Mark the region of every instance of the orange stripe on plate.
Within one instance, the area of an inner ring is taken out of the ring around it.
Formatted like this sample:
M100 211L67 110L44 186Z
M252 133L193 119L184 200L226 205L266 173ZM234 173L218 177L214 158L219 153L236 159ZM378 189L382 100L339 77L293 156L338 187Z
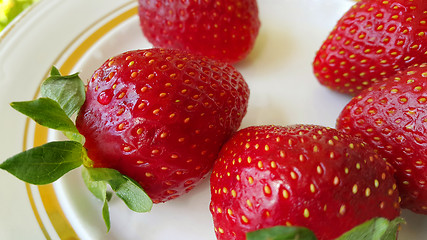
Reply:
M43 234L47 240L51 240L51 239L43 223L39 214L35 203L34 198L31 191L31 185L27 183L26 184L26 188L30 203L32 209L34 213L36 219L43 233Z
M136 6L118 16L106 24L102 26L84 41L81 44L67 59L64 63L60 68L60 72L65 75L70 74L71 70L85 53L101 38L107 33L124 21L136 15L138 10Z
M58 200L54 189L52 184L38 186L39 192L46 212L52 224L59 236L63 240L75 240L79 239L79 238L73 229L66 217L60 205Z
M49 219L57 233L62 240L74 240L79 239L65 215L61 207L57 198L52 184L38 186L39 193L44 207ZM34 147L36 147L44 144L47 142L48 134L48 128L44 127L40 125L36 124L35 128L34 139ZM44 226L41 228L45 228Z
M51 222L59 237L64 240L72 240L79 239L78 235L75 232L64 213L59 202L52 184L37 187L46 212ZM65 75L69 74L72 69L83 55L90 48L103 36L121 23L135 15L137 12L137 6L126 11L102 26L81 43L72 54L71 54L60 68L60 72ZM36 124L34 138L34 146L38 146L47 143L48 129ZM40 215L35 205L31 190L29 186L27 186L27 191L29 196L30 202L37 220L46 238L50 239L45 227L40 217ZM28 133L28 123L27 123L24 140L24 145L25 149L26 141ZM36 98L38 94L34 97Z

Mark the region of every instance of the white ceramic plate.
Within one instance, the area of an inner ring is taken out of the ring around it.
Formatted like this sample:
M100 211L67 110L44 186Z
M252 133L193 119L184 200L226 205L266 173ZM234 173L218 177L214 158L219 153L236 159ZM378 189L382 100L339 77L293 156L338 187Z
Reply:
M8 104L13 101L28 100L37 97L39 84L47 75L52 65L57 66L63 74L78 72L83 79L88 79L94 70L110 57L127 50L152 47L140 32L135 0L43 0L25 12L0 34L0 121L1 141L0 162L24 149L61 137L55 133L36 125L11 109ZM251 95L248 112L242 126L269 124L287 125L300 123L315 124L333 127L337 116L350 98L333 92L319 85L312 73L311 64L315 53L338 19L355 2L347 0L259 0L259 6L262 25L256 45L248 59L236 65L247 81L251 89ZM180 240L215 240L211 217L208 209L209 199L209 184L207 180L187 195L167 203L154 206L152 212L145 214L133 213L114 197L111 206L112 230L107 234L101 215L102 204L87 191L77 169L53 184L45 186L33 186L22 183L5 172L0 172L1 195L0 200L0 239L130 239L159 240L169 239ZM403 215L408 223L403 226L399 239L410 240L426 239L427 233L427 216L416 215L403 210Z

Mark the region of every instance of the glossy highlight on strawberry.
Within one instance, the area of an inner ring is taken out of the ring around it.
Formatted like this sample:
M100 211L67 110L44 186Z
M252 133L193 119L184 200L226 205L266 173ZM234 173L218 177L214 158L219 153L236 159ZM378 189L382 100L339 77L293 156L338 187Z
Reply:
M313 125L296 125L287 127L273 126L255 126L240 130L223 146L211 176L211 197L210 210L213 217L216 235L219 240L244 240L247 232L279 225L286 226L300 226L308 228L314 232L318 239L334 239L358 225L375 217L383 217L391 220L400 215L399 198L392 167L379 157L369 146L358 139L334 129Z
M139 15L141 27L145 36L154 46L159 47L179 49L206 56L219 60L232 63L245 59L252 49L256 40L260 26L260 21L258 15L258 6L256 0L206 0L202 1L182 0L178 1L162 0L139 0Z
M314 72L320 83L336 91L347 94L355 95L372 84L380 81L385 77L389 77L400 71L404 70L411 65L423 63L427 55L427 5L424 0L391 0L387 1L371 0L363 0L357 2L338 22L316 54L313 65Z
M199 57L182 51L155 48L144 50L136 50L127 52L107 60L93 75L87 86L86 101L78 115L76 125L80 133L86 138L85 147L94 167L113 168L137 181L152 199L154 203L163 202L175 198L192 189L202 179L206 177L222 145L238 128L246 112L249 94L249 89L241 74L230 65Z
M376 148L379 154L395 167L397 182L402 201L402 208L407 208L418 213L427 214L427 98L427 64L417 64L411 67L380 84L376 84L365 90L351 100L343 110L337 120L337 128L347 133L360 137L366 142Z

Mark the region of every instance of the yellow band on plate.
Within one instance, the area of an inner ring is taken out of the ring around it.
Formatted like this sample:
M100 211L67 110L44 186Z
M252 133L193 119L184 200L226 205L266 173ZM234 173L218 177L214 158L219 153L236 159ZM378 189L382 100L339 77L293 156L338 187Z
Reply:
M61 239L72 240L79 238L64 213L61 207L52 184L37 187L45 210L51 223L56 232ZM70 55L59 69L62 74L66 75L70 73L80 59L93 45L110 31L128 19L137 14L137 7L130 8L132 9L127 10L100 27L84 40ZM40 216L40 211L35 204L34 197L29 184L26 185L29 200L37 220L43 233L47 239L51 239L51 238ZM39 125L35 125L34 139L33 143L34 147L39 146L47 142L48 129ZM29 131L30 121L27 121L25 126L24 143L23 149L27 150L27 142ZM133 1L122 6L115 10L116 11L129 6L129 4L134 4ZM71 45L77 41L81 35L80 35L69 44ZM106 14L100 21L106 18L112 14ZM90 26L87 30L95 26L98 22L96 22ZM39 95L39 90L37 90L34 99ZM63 55L60 54L55 62Z

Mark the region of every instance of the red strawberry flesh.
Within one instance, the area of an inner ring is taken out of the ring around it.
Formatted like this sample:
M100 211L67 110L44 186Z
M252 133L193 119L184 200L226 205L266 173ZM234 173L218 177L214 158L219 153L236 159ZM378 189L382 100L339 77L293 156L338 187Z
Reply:
M374 217L384 217L391 220L399 215L398 194L392 172L392 168L377 156L370 147L360 141L333 129L317 126L297 125L289 127L266 126L250 127L239 131L224 146L214 167L211 177L211 212L213 216L216 235L219 240L244 240L247 232L278 225L307 227L313 231L319 239L333 239L354 227Z
M385 77L389 77L400 71L416 63L423 63L427 53L427 5L424 0L407 1L403 0L384 1L370 0L363 0L358 2L342 17L318 51L314 60L314 71L320 83L334 90L344 93L354 95L367 88L373 83L380 81Z
M86 139L85 146L95 167L113 168L130 177L140 184L154 202L163 202L174 198L192 189L209 172L222 144L237 130L246 112L249 90L242 76L232 66L176 50L156 49L130 51L109 59L95 72L87 87L87 99L78 116L76 126Z
M148 40L156 47L173 48L180 49L203 55L223 61L233 63L244 59L252 49L259 31L260 23L258 16L258 8L256 0L219 0L197 1L139 0L139 14L142 31Z
M370 145L374 146L383 157L395 167L398 186L402 201L402 207L410 209L415 212L427 214L427 98L427 64L421 64L409 68L405 71L396 75L383 83L374 85L351 100L341 113L337 121L337 128L353 135L359 136Z

